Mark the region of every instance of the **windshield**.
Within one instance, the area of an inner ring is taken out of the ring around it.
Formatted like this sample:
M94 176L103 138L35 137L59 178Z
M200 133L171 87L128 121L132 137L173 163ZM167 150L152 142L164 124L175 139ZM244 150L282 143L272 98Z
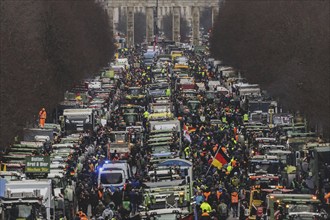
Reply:
M279 182L278 179L274 179L265 177L264 178L252 179L250 177L250 186L260 185L261 188L268 188L270 186L274 186L278 185Z
M277 174L278 172L279 167L278 163L269 163L255 162L251 162L250 167L250 172L253 173L260 171L260 170L267 171L268 174Z
M193 84L194 82L192 78L181 78L180 80L180 84Z
M253 194L253 200L265 200L266 198L266 193L259 191L254 191Z
M138 113L138 111L139 113L138 108L123 108L123 113Z
M262 121L267 120L267 115L261 114L256 114L258 113L254 114L251 114L251 117L252 121Z
M288 204L287 207L288 213L297 212L317 212L317 210L315 206L311 204Z
M12 206L11 207L7 206L5 210L5 220L22 219L37 219L38 215L39 217L41 213L40 206L37 204L12 204ZM45 220L46 218L46 214L44 211L44 215L43 216Z
M195 110L199 108L200 107L200 103L198 102L189 102L188 105L191 109Z
M126 142L127 141L127 137L126 133L121 133L123 134L117 133L110 133L110 141L112 142L116 142L120 141L118 142L122 141Z
M211 92L206 92L205 94L207 99L211 99L215 98L215 93Z
M14 167L7 166L6 169L6 171L10 172L11 171L16 171L22 173L23 171L23 167L18 167L12 166Z
M115 173L111 172L113 173L102 173L101 176L101 183L104 184L122 184L123 182L123 177L122 173Z
M64 188L65 186L64 181L63 183L62 179L57 178L53 178L52 180L54 185L53 184L54 188Z
M263 112L268 112L269 106L270 106L270 102L250 102L249 105L249 110L250 112L259 111L261 110Z
M137 120L137 116L135 115L124 115L125 121L127 123L133 123Z
M69 115L71 116L66 116L67 120L66 119L66 123L78 124L83 123L90 123L90 116L86 115L77 115L73 116Z
M173 214L172 213L168 214L164 214L152 216L150 219L153 220L177 220L178 218L177 219L177 214Z
M291 118L286 116L274 116L273 119L273 123L276 124L291 124Z
M144 59L153 59L155 55L154 53L145 53L144 55Z
M138 95L142 94L141 89L129 89L128 92L129 95Z
M1 177L8 181L11 181L20 180L20 177L19 176L11 175L2 175Z

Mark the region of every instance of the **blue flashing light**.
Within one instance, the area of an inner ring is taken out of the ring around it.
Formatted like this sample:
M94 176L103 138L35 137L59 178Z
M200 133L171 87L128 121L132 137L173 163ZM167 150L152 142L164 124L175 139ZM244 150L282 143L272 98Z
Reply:
M99 168L99 171L103 171L103 168Z
M105 161L106 165L107 164L111 162L108 160Z

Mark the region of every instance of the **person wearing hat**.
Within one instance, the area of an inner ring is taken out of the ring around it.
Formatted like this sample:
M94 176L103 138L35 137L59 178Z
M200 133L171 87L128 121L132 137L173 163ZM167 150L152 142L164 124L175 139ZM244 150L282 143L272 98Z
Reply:
M217 212L219 220L220 219L226 219L228 216L228 207L226 203L225 203L223 199L222 200L221 198L220 203L217 207Z
M44 128L45 123L47 115L45 108L42 108L39 112L39 126L42 128Z
M205 199L204 196L203 196L201 191L199 190L197 193L196 197L195 198L196 203L199 207Z
M101 216L102 215L104 210L105 210L105 206L104 206L102 201L100 199L98 203L98 204L95 209L95 215L97 216Z
M114 214L109 205L107 205L105 210L103 211L102 216L105 220L111 220L113 218Z
M77 212L74 218L74 220L80 220L81 219L79 215L79 212Z
M79 211L78 214L80 218L80 220L88 220L88 218L86 214L82 211Z
M212 209L210 205L207 201L204 200L202 204L200 205L200 209L204 211L205 209L207 212L211 212Z
M198 219L203 220L211 220L211 217L209 213L206 209L204 209L202 215L201 213L201 217Z
M238 206L239 196L237 191L233 191L231 194L231 206L233 210L233 215L234 219L236 217L238 217Z
M240 179L238 177L238 173L236 172L234 172L234 175L231 179L231 183L234 187L238 187L240 182Z

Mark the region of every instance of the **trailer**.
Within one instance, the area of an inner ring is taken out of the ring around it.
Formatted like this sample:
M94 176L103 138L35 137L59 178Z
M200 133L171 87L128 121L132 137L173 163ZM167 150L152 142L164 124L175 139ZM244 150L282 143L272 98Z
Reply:
M31 219L54 220L54 197L52 194L52 185L51 180L25 180L23 181L9 181L5 183L5 189L4 193L1 198L1 207L2 211L1 215L1 219L5 220L18 219Z

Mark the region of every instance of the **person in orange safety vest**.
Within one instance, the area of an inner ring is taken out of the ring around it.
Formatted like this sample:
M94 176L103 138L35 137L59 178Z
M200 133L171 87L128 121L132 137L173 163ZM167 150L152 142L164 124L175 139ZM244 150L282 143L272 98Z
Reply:
M39 113L39 126L42 128L44 128L45 123L47 115L45 108L42 108Z
M231 193L231 204L233 211L233 215L234 219L236 217L238 217L238 203L239 199L238 192L235 191Z
M78 212L80 219L81 220L88 220L88 218L86 214L81 211Z

